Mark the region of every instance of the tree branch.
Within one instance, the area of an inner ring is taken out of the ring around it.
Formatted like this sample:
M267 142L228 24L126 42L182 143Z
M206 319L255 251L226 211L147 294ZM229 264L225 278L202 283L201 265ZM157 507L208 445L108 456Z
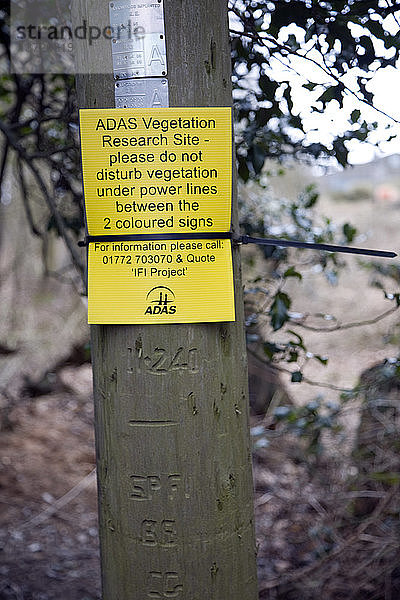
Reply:
M345 92L355 97L358 101L363 103L399 125L400 120L398 120L381 109L377 107L370 101L344 84L339 76L333 73L333 71L327 66L322 65L316 60L306 54L301 54L288 46L277 41L274 37L267 34L263 37L256 31L251 32L247 31L240 32L232 31L234 34L249 38L259 43L270 51L266 43L268 41L281 51L293 56L301 58L315 65L338 84L340 84ZM246 28L241 12L231 5L230 9L235 15L239 17L244 28Z
M305 383L311 386L324 388L329 389L343 393L353 393L355 389L351 388L344 388L340 387L324 382L318 382L311 380L303 375L301 383ZM273 363L262 357L256 352L249 348L248 347L248 352L253 356L260 362L272 369L292 376L293 372L279 365Z
M346 547L350 546L359 541L361 536L369 526L375 522L398 493L400 487L396 484L390 492L386 493L382 500L377 506L370 517L366 519L360 524L355 533L346 539L333 550L311 564L306 566L286 575L264 582L259 589L259 593L276 588L281 585L299 580L313 572L323 564L341 554Z
M375 317L370 319L342 324L338 323L332 327L320 327L309 325L305 323L294 319L290 319L290 323L297 326L310 331L323 332L331 332L340 330L344 330L362 326L375 324L384 319L395 312L400 308L397 304L396 306L392 307L386 311ZM310 315L306 315L305 318L306 318Z
M83 277L84 273L84 267L80 258L77 248L74 243L70 238L62 218L58 211L54 201L48 191L45 183L38 169L33 163L30 156L26 152L19 142L9 130L4 123L0 121L0 129L10 144L32 173L55 220L57 228L67 247L74 263Z
M22 162L20 157L18 156L17 160L18 162L18 167L19 179L21 190L22 200L29 225L34 236L42 237L42 233L36 226L34 222L32 213L28 198L28 194L25 182L23 171L23 167Z

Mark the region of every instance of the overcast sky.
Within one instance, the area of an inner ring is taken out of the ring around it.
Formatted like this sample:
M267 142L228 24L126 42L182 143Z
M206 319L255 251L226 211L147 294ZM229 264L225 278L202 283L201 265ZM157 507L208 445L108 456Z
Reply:
M345 131L349 127L348 118L353 110L360 109L364 118L370 122L378 121L379 125L378 129L371 136L371 143L365 143L354 140L349 145L349 162L355 164L368 162L379 156L396 153L400 153L400 125L363 103L358 101L353 95L347 93L342 110L336 101L332 101L323 114L312 114L310 110L310 92L301 87L302 80L293 70L287 69L285 73L292 81L294 92L295 107L300 113L309 129L308 137L310 141L320 140L329 141L334 135ZM374 93L374 106L400 122L400 64L397 68L389 67L377 70L367 89ZM324 72L309 61L295 58L292 62L293 69L311 81L317 83L322 83L328 79ZM356 76L362 74L360 70L353 69L341 80L351 89L357 90ZM392 35L399 33L398 21L393 16L389 16L382 24ZM381 40L374 40L376 55L389 55ZM279 74L283 75L284 66L276 61L269 63L279 79ZM287 33L297 33L299 43L304 32L295 26L291 26L283 35L282 42ZM355 36L365 34L365 29L355 25L352 32ZM398 135L389 142L382 141L390 136ZM320 95L321 89L314 93L315 99ZM379 149L373 144L379 141ZM318 59L318 54L312 57Z

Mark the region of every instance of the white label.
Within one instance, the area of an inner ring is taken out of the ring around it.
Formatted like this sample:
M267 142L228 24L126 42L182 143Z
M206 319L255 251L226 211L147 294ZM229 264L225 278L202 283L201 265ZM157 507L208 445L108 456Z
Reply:
M163 2L147 0L140 2L133 0L117 0L109 3L110 17L110 24L112 35L112 51L114 78L119 79L151 77L161 77L167 75L167 68L164 25Z

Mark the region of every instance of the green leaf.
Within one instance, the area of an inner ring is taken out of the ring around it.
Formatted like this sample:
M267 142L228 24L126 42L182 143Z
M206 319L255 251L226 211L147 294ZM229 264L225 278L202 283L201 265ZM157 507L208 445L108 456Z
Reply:
M354 239L357 233L357 229L350 224L346 222L343 226L342 230L347 242L352 242Z
M309 184L305 189L302 195L301 194L302 203L305 209L311 208L316 204L319 198L319 194L316 188L315 184Z
M321 355L314 355L313 358L314 358L322 364L326 366L328 363L328 358L320 356Z
M238 160L238 174L241 179L245 182L247 182L249 178L250 175L249 170L247 163L246 158L242 156L240 156Z
M295 50L299 49L300 46L298 42L297 41L296 37L294 34L290 34L287 39L286 44L288 46L293 50Z
M292 88L288 87L284 90L283 96L285 99L286 100L289 112L292 113L293 109L293 102L291 94L291 89Z
M313 21L312 24L310 26L306 27L305 42L306 44L314 35L316 30L315 29L315 25Z
M260 173L264 165L266 157L266 151L258 145L254 145L248 156L252 163L255 173L258 174Z
M268 100L270 100L275 97L275 94L279 84L277 82L273 81L267 76L265 74L261 74L258 83L261 90Z
M338 101L341 106L343 101L342 94L344 87L342 83L338 85L329 87L318 97L317 101L323 102L324 107L328 103L334 99Z
M347 165L348 155L348 150L344 144L344 139L342 138L336 138L338 139L334 140L333 145L334 155L340 165L344 167Z
M271 324L274 331L279 330L289 319L288 310L291 305L291 301L289 297L286 293L282 292L278 292L275 297L270 309L269 314L271 318Z
M286 331L297 338L297 342L296 343L292 342L289 342L293 345L296 345L302 347L300 348L305 349L303 339L299 334L294 331L290 329Z
M295 277L299 279L300 280L302 280L302 275L297 271L296 271L294 266L291 266L284 272L283 277L286 278L291 277Z
M293 372L291 378L291 382L298 383L300 383L303 379L303 375L300 370L295 372Z

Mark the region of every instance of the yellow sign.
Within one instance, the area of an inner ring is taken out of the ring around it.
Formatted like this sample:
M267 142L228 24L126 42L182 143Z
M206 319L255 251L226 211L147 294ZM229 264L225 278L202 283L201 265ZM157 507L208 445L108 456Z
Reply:
M219 232L229 231L231 223L232 152L231 108L207 108L121 109L80 109L80 121L82 160L87 226L89 235Z
M180 323L230 321L235 320L231 243L229 239L205 239L207 234L229 232L231 223L232 152L231 108L170 108L166 109L85 109L80 111L81 143L87 231L91 239L88 252L88 268L89 324L125 324ZM145 238L155 234L167 234L170 239L153 241ZM201 239L179 239L180 234L201 234ZM140 235L140 241L129 240L129 235ZM108 235L113 239L103 241L95 237Z
M149 241L134 242L133 241L92 242L89 246L88 280L89 296L89 324L151 324L235 321L231 244L229 239Z

